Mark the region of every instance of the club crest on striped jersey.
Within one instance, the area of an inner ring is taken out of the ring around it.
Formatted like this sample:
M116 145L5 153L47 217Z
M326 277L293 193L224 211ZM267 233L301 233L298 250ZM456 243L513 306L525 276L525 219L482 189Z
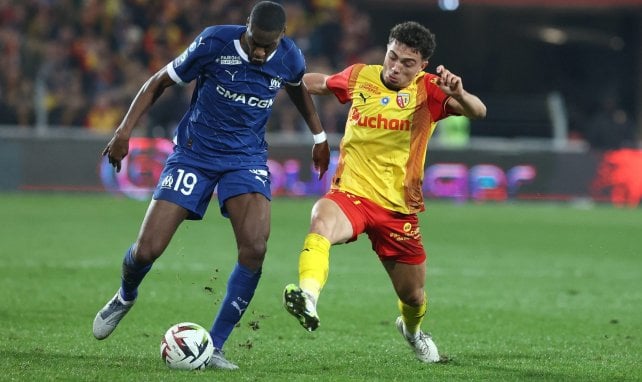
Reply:
M398 93L396 99L397 105L401 108L405 108L408 104L410 100L410 94L408 93Z

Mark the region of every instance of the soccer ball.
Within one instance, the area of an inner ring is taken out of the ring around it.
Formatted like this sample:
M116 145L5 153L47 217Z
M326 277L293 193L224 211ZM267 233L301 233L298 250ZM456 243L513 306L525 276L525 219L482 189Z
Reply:
M160 353L161 357L168 367L173 369L194 370L204 369L207 366L214 351L214 347L209 332L199 325L191 322L183 322L172 326L166 332L160 344Z

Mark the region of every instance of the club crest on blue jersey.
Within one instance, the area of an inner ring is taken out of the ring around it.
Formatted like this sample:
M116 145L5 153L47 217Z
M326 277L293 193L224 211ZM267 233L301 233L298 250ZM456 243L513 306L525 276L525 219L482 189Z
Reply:
M282 79L280 78L272 78L270 81L269 89L271 90L280 89L282 84Z

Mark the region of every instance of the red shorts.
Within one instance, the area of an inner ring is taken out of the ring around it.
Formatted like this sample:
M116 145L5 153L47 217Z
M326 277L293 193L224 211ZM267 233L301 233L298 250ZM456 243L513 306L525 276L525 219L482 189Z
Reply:
M423 263L427 257L422 243L417 214L404 214L386 209L365 198L343 191L331 190L323 197L336 202L353 225L353 236L348 242L356 241L359 234L365 232L369 236L373 249L382 261L387 260L414 265Z

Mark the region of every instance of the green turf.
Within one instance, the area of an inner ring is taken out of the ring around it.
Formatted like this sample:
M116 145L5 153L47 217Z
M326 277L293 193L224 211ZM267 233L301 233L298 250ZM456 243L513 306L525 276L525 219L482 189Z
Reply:
M281 307L281 290L286 283L296 281L298 254L307 227L312 200L276 200L273 205L273 226L263 278L248 312L225 346L228 357L242 368L237 372L186 372L169 370L159 359L159 340L166 329L179 321L195 321L209 328L235 258L235 245L228 222L212 207L204 222L186 222L142 285L138 303L108 340L96 341L90 331L94 315L118 288L121 257L135 237L147 203L99 195L32 195L0 194L0 380L185 381L210 380L245 381L421 381L522 381L640 381L642 375L642 211L601 207L581 209L566 205L536 204L458 204L428 201L428 211L421 214L423 239L429 254L428 288L431 312L423 327L431 332L447 362L430 366L419 363L393 327L398 311L390 283L365 237L353 244L333 248L329 281L320 299L321 327L314 333L305 332Z

